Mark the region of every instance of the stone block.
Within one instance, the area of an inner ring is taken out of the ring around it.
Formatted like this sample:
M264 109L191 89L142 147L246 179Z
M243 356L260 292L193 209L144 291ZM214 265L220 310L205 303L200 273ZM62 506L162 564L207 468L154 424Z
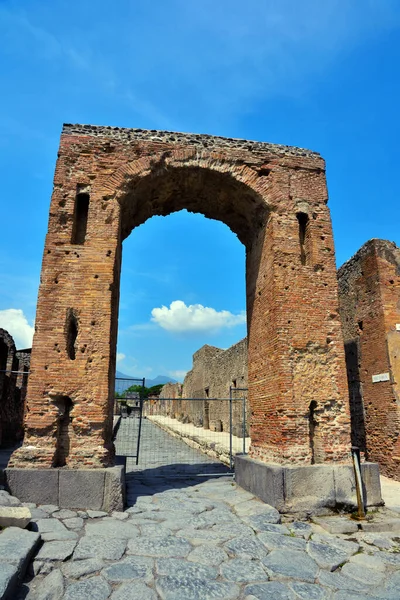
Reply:
M1 561L0 562L0 598L5 600L6 598L10 599L14 596L12 595L18 580L18 566Z
M283 513L315 513L322 509L334 509L345 505L352 509L357 506L355 490L355 483L352 465L337 465L329 464L294 466L283 466L265 463L243 455L236 455L235 460L235 476L237 484ZM382 504L378 465L374 463L362 463L362 474L365 498L367 499L367 507Z
M330 533L334 535L339 534L347 534L354 533L358 531L358 522L350 519L348 514L345 516L337 516L315 517L311 520L315 523Z
M39 533L29 531L14 527L8 527L0 536L0 562L6 562L17 566L20 579L22 579L25 573L26 568L32 555L39 543L40 539Z
M324 465L310 465L302 466L284 467L284 476L285 512L313 512L317 509L323 507L334 508L336 503L333 470L332 465Z
M257 460L253 459L246 455L241 455L237 454L235 457L235 480L238 485L250 492L268 504L280 510L285 506L284 493L284 488L283 467L277 465L267 464Z
M53 504L58 505L58 485L59 471L56 469L32 469L8 468L5 470L6 484L12 495L17 497L22 502L33 502L37 504Z
M125 503L125 468L122 464L114 467L107 468L105 472L105 479L103 503L102 509L108 512L117 511L123 511Z
M357 501L354 469L352 465L339 465L334 467L335 486L336 496L336 501L338 505L342 504L353 508L357 508ZM377 506L383 504L381 493L380 479L379 474L379 467L377 463L367 463L361 463L361 473L363 485L364 502L366 507Z
M22 505L21 501L17 498L13 496L11 496L8 492L4 490L0 490L0 506L4 506L17 507Z
M379 469L378 463L365 462L361 464L361 474L364 487L364 494L367 507L372 506L378 506L383 504L381 489Z
M60 508L78 509L87 509L100 510L103 506L103 500L105 485L105 469L74 469L68 470L60 470L59 483L59 504Z
M31 519L31 513L28 507L0 507L0 527L8 527L12 526L17 527L24 529L29 523Z
M347 465L338 465L333 467L334 478L335 482L335 492L337 503L349 508L351 510L357 506L357 501L355 480L353 464Z

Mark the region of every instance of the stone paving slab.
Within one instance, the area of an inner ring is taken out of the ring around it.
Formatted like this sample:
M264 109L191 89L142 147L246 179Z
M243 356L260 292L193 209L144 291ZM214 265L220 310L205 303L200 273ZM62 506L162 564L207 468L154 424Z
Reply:
M133 581L122 585L111 595L110 600L158 600L159 596L154 590L145 584L137 581Z
M80 540L77 545L73 555L73 560L85 559L90 558L95 558L111 560L120 560L126 550L127 542L126 538L120 539L120 538L96 536L84 535Z
M282 550L273 550L262 562L268 574L272 577L279 577L292 578L301 581L313 583L315 582L319 568L316 562L303 551L291 550L284 549Z
M31 557L39 544L39 534L15 527L9 527L0 533L0 600L3 598L11 598L14 594L14 590L19 580L23 578Z
M139 536L139 531L137 527L131 523L121 522L120 520L107 517L100 520L96 520L95 522L87 522L85 527L86 535L124 539L135 538Z
M156 582L156 589L160 596L164 600L234 600L239 597L240 592L240 588L235 584L224 582L219 582L200 579L195 579L191 577L173 578L175 577L161 577Z
M112 592L111 586L107 583L105 579L100 576L95 576L82 581L69 584L62 600L107 600Z
M35 595L35 600L61 600L64 594L64 579L60 569L55 569L45 577Z
M30 510L37 511L36 527L39 533L25 532L42 538L43 543L31 566L32 579L27 577L14 600L290 600L400 600L400 536L395 532L369 532L331 533L305 520L282 517L274 510L240 489L227 477L205 479L193 478L177 479L178 466L169 473L166 464L142 472L127 473L127 496L131 504L125 511L110 516L102 511L61 511L55 506L29 506ZM72 533L77 539L56 539L46 541L45 536L63 536ZM4 531L0 536L0 549L4 536Z
M90 559L76 560L67 562L62 564L61 569L64 576L70 579L78 579L83 576L92 574L93 573L101 571L106 565L106 564L102 559L98 558L88 558Z
M52 541L44 544L36 556L37 560L48 561L64 561L72 555L77 542L75 541Z
M24 567L38 545L40 537L38 533L32 532L14 527L9 527L0 534L0 553L1 561L16 565L20 572L26 568Z
M125 559L110 565L102 569L101 574L108 582L113 583L123 582L127 581L138 580L149 583L153 578L154 561L152 559L145 557L127 557Z
M0 563L0 598L10 597L12 591L16 585L18 577L19 570L17 565L8 563L2 560Z
M160 557L186 557L192 549L191 545L188 541L169 536L156 536L158 537L148 538L143 537L129 540L128 544L127 553L141 556Z

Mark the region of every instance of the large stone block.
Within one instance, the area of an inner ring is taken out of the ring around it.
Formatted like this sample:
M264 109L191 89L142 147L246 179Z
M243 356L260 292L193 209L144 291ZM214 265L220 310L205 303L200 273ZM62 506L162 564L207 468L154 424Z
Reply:
M337 503L344 506L357 506L357 500L355 478L353 465L339 465L333 467L333 471L335 484L335 494Z
M357 505L354 474L352 465L336 465L330 464L295 466L286 466L266 463L238 454L235 458L235 478L238 485L252 493L265 502L273 506L283 513L307 513L312 514L324 509L335 509L345 505L350 510L356 509ZM382 504L378 465L374 463L363 463L362 468L362 475L366 507Z
M117 511L121 511L124 509L125 501L125 469L123 465L119 465L106 469L105 476L104 494L103 501L103 505L102 509L108 512Z
M74 469L68 470L60 470L59 483L59 504L60 508L78 509L87 509L98 510L102 509L105 485L105 469Z
M267 464L251 458L246 455L238 455L235 456L235 479L238 485L249 491L268 504L280 510L284 508L285 504L284 489L284 480L283 467L279 465Z
M25 507L0 507L0 527L8 527L12 526L21 528L25 528L29 523L32 517L29 508Z
M367 462L361 464L361 472L364 489L364 495L367 506L377 506L383 504L381 489L379 467L378 463Z
M56 469L30 469L8 468L5 471L6 485L12 495L17 497L21 502L33 502L37 504L51 504L58 505L58 485L59 471Z
M356 507L357 503L356 486L353 465L339 465L334 467L335 488L336 500L337 504L352 507ZM366 507L382 505L383 503L381 491L379 472L379 467L377 463L361 463L361 472L363 487L364 502Z
M38 504L52 504L62 508L79 509L106 510L107 512L123 510L125 499L125 468L123 464L114 467L86 469L19 469L11 468L6 470L7 485L12 494L24 502L34 502Z
M314 511L319 508L334 508L336 504L333 470L332 465L317 465L295 466L283 467L284 473L284 482L285 512L307 512Z

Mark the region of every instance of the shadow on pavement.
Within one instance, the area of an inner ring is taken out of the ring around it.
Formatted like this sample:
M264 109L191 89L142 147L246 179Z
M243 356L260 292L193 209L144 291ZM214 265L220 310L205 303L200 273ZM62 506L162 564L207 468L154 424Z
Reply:
M127 471L126 475L127 495L127 506L134 506L138 497L151 495L172 489L183 489L211 479L223 477L231 478L232 474L227 466L222 463L199 462L198 464L193 464L177 463L134 471Z

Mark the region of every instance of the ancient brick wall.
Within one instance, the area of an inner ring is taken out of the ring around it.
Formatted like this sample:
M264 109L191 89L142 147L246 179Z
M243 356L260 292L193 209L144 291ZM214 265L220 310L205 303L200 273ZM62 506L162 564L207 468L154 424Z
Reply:
M251 456L280 463L303 463L348 460L350 431L342 333L339 320L335 260L325 176L325 163L317 153L293 147L199 135L75 125L65 125L61 136L43 260L29 382L24 446L13 454L10 465L48 467L57 465L60 454L68 467L101 466L113 463L112 421L122 242L135 228L154 215L166 215L183 208L226 223L246 247L246 272L248 332L248 381L252 436Z
M22 439L23 435L23 424L25 400L30 360L30 350L17 351L12 336L5 330L0 328L0 445L8 447L13 445Z
M384 240L374 239L368 242L346 263L338 270L340 309L345 344L352 422L352 442L365 452L369 460L378 462L383 474L400 480L400 249L393 243Z
M243 420L242 403L239 399L247 395L248 382L247 377L247 339L244 339L226 350L206 345L199 349L193 356L193 366L184 379L182 394L184 398L205 398L204 404L197 403L197 409L202 414L195 420L190 413L191 403L187 402L189 420L200 421L203 426L214 431L229 431L230 425L229 401L210 401L206 399L227 399L230 395L230 387L239 388L245 388L246 391L237 392L233 394L233 430L235 435L242 435L242 426Z

